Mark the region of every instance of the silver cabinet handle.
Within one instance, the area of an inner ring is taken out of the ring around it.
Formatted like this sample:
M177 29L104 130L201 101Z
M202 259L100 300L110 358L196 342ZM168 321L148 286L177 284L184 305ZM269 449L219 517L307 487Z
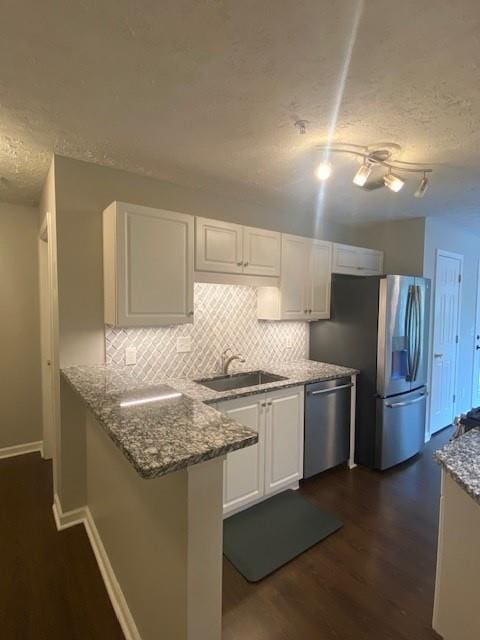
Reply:
M421 401L425 399L427 394L423 393L421 396L410 401L407 401L395 403L388 403L384 405L389 408L394 408L406 406L414 404Z
M318 395L327 393L343 389L350 388L354 385L350 383L346 384L315 391L310 392L310 395Z

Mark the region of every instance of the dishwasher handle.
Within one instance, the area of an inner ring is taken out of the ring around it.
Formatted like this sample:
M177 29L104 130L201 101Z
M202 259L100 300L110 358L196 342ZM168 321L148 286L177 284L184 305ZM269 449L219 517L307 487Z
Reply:
M313 396L332 392L343 389L351 388L354 385L351 383L347 384L345 384L337 386L319 390L310 392L307 394Z

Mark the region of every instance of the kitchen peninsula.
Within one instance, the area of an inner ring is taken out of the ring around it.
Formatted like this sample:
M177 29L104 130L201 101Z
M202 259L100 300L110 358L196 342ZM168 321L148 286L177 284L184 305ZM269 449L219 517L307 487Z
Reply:
M71 485L83 487L70 511L65 514L64 500L57 497L54 508L59 527L71 525L71 518L84 522L126 637L154 640L161 630L164 637L191 640L219 640L221 636L221 591L223 459L230 452L256 444L258 434L207 404L217 400L274 391L313 382L351 376L355 380L356 370L306 360L301 362L268 367L282 379L231 391L215 392L189 379L154 379L147 382L128 373L128 369L103 366L68 367L62 371L62 450L67 458L77 442L75 464L70 466L67 459L62 460L63 475L76 475Z

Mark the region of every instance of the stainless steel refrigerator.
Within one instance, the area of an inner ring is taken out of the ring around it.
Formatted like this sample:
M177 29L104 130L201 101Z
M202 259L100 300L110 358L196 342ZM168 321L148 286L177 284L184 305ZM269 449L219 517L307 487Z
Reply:
M394 275L363 277L334 274L332 278L331 320L312 323L310 329L310 357L315 360L324 361L357 368L360 372L357 385L357 408L355 450L355 459L357 463L381 470L386 469L411 457L423 449L425 432L429 313L430 305L430 280L422 278Z

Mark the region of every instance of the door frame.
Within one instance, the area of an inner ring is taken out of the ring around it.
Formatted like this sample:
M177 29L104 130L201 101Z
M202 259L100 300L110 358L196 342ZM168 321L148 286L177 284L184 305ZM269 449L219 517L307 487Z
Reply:
M476 352L477 340L476 336L480 333L480 258L477 267L477 291L475 313L475 323L473 341L473 359L472 374L471 397L471 403L472 409L474 406L474 390L476 386L475 366L476 364Z
M432 290L432 312L429 364L429 381L428 426L428 440L432 435L432 403L433 359L434 349L435 327L436 318L435 315L437 296L437 278L439 258L442 257L455 259L459 260L460 266L459 273L460 277L457 316L457 333L459 340L456 344L455 353L454 376L454 389L455 401L453 407L454 414L456 408L458 392L457 388L458 382L458 369L461 319L463 283L464 277L464 255L442 249L436 248L434 278Z

